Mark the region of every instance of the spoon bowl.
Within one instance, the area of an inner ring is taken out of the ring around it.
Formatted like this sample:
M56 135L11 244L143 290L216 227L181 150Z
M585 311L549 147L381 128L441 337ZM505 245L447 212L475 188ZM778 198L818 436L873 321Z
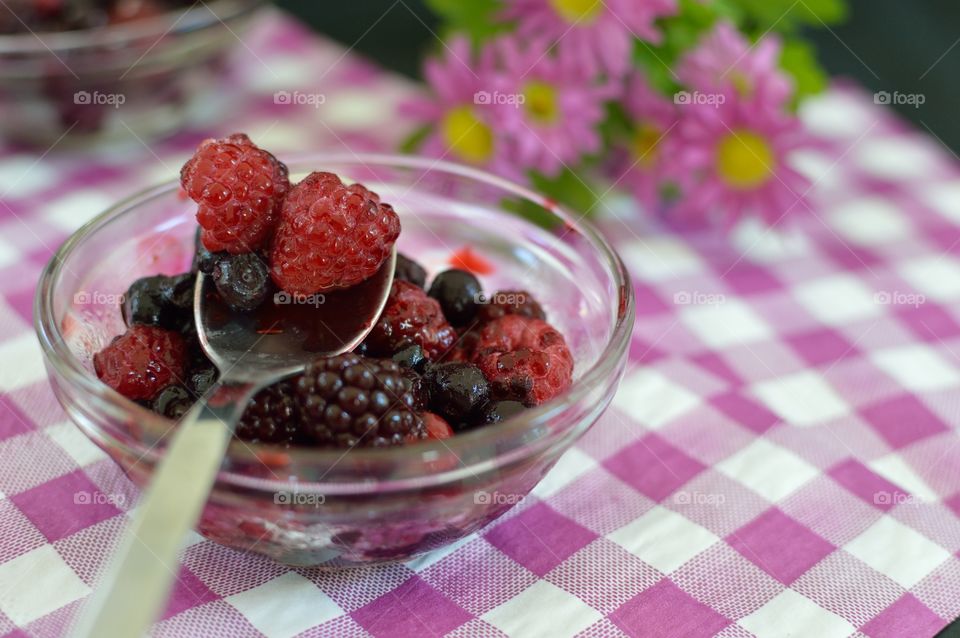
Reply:
M283 291L277 292L251 313L238 313L231 310L217 293L211 277L198 272L194 295L194 317L201 346L207 356L223 375L233 380L265 385L302 371L307 364L319 357L331 356L352 350L366 337L386 303L396 263L395 249L374 276L349 289L309 295L294 295Z

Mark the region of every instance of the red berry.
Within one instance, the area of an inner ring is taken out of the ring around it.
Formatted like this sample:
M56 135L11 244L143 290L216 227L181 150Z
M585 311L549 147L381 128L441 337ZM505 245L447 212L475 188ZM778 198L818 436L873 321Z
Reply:
M251 252L263 246L268 242L278 219L283 200L289 189L288 168L268 152L257 147L246 135L237 133L227 138L205 140L181 170L181 185L192 200L198 203L197 219L202 229L201 238L205 247L212 252L227 251L234 254Z
M105 348L94 355L94 368L99 379L127 398L151 400L166 386L178 382L184 377L187 357L187 351L183 338L179 333L151 326L137 324L132 326Z
M482 322L489 322L508 314L520 315L545 320L545 314L539 303L527 291L498 291L492 295L478 308L477 317Z
M424 412L420 414L426 427L427 439L432 440L440 440L450 438L454 433L451 427L442 417L430 412ZM414 442L420 439L410 439L410 442Z
M284 203L271 254L273 280L282 289L290 293L306 295L328 290L351 287L373 276L387 259L400 232L400 220L391 206L381 202L378 195L359 184L345 185L334 173L314 172L292 188Z
M420 345L427 359L435 360L447 352L455 343L457 336L453 327L447 322L437 301L427 295L425 291L412 283L400 280L394 280L385 308L365 341L370 353L376 356L388 357L403 349L412 345Z
M545 402L568 389L572 383L573 359L562 335L549 324L539 319L509 314L484 325L474 351L473 360L492 384L495 395L508 398L515 398L525 403L535 405Z

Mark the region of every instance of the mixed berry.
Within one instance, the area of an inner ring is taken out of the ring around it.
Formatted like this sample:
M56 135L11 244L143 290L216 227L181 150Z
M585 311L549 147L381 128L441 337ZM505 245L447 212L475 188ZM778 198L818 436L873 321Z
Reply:
M98 27L114 24L120 24L156 16L173 9L190 7L193 3L187 0L7 0L6 10L0 13L0 34L31 32L65 31Z
M458 432L497 423L562 394L571 386L574 362L563 336L549 324L541 305L525 290L498 291L487 297L476 274L457 267L436 274L428 284L427 270L410 257L398 254L393 281L386 304L365 340L351 353L315 359L303 373L263 389L252 399L237 427L235 436L251 442L320 447L386 447L447 438ZM184 193L197 204L198 231L191 273L145 277L132 283L121 308L128 330L93 357L97 377L119 393L170 419L179 419L217 380L218 372L200 347L193 320L193 289L198 271L212 278L220 298L236 313L248 313L272 301L276 293L310 295L350 288L373 276L388 260L402 229L396 212L375 193L358 184L344 184L334 173L316 172L291 185L286 166L241 134L204 142L180 172Z

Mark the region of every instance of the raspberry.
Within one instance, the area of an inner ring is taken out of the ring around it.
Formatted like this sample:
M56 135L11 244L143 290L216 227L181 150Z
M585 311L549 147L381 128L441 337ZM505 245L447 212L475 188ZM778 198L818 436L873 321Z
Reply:
M95 371L99 379L125 397L136 400L151 400L165 387L180 380L184 376L187 355L184 341L180 334L153 326L135 324L105 348L93 356Z
M422 418L414 412L414 399L411 382L395 362L367 358L351 353L332 357L319 359L308 366L296 384L297 401L304 421L304 434L318 445L348 447L385 447L426 438L427 433Z
M335 174L324 172L314 172L292 188L284 203L271 254L272 276L276 284L287 292L307 295L335 289L351 287L373 276L387 259L400 232L400 220L390 205L381 203L379 196L358 184L344 185Z
M257 147L246 135L238 133L220 140L210 139L203 142L181 170L181 184L191 199L199 204L197 218L202 229L201 238L204 245L210 251L227 251L234 254L251 252L266 244L270 238L289 187L288 168L268 152Z
M537 405L554 397L568 389L572 382L573 359L562 335L545 321L516 315L508 315L487 324L482 329L472 359L492 384L493 394L499 398L515 399L527 404Z
M296 442L300 428L300 415L295 396L295 383L288 380L267 387L257 393L246 408L241 419L236 428L235 434L240 439L256 443L281 443L289 445Z
M437 301L429 297L422 289L411 283L400 280L394 280L385 308L365 341L369 353L378 356L391 356L401 350L412 345L420 345L428 360L435 360L449 350L456 340L456 332L447 322Z
M486 304L481 305L476 316L482 322L488 322L507 315L518 315L542 320L546 319L544 311L538 302L527 291L498 291L489 297Z

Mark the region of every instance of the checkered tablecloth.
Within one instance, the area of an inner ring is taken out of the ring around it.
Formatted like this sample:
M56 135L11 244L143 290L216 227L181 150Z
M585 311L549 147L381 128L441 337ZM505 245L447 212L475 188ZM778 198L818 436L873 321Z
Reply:
M195 536L183 555L179 583L155 635L160 636L679 636L915 637L932 635L960 612L960 364L960 164L929 135L909 129L857 90L839 88L809 104L802 113L819 142L797 159L814 180L815 211L787 235L745 227L730 237L702 231L683 231L637 216L624 201L611 201L602 222L635 277L638 311L627 376L610 412L559 463L532 495L498 522L455 546L407 564L333 572L288 568L261 557L237 553ZM415 88L273 14L247 36L225 99L244 106L226 120L148 146L136 140L103 154L56 148L40 158L21 149L0 148L0 580L0 634L47 637L64 635L125 525L136 492L115 465L69 422L50 393L31 323L31 304L40 268L70 231L123 195L172 174L200 138L242 129L269 149L391 149L408 129L391 107ZM318 82L327 100L318 108L273 104L274 90L315 90ZM78 503L78 493L114 497Z

